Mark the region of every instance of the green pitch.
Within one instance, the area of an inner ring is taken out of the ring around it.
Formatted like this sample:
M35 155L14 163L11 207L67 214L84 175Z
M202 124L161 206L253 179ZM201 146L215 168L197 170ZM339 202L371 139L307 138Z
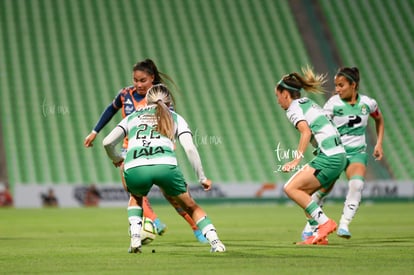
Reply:
M222 254L210 254L209 245L197 243L185 221L167 204L154 205L154 208L163 221L168 224L168 232L163 236L159 236L152 244L143 247L143 254L127 254L128 242L126 210L122 208L36 209L0 209L0 274L180 274L359 274L414 274L414 203L379 203L362 205L351 227L353 237L349 240L341 239L335 235L330 235L328 246L297 247L292 243L299 240L304 223L303 213L296 205L258 204L214 205L208 204L204 205L228 251ZM339 219L342 208L340 203L325 205L325 212L335 220Z

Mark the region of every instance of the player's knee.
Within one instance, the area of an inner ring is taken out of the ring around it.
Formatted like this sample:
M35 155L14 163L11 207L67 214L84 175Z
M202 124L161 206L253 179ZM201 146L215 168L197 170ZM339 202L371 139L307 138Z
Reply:
M363 189L364 183L365 182L361 179L351 179L349 182L349 191L355 193L361 193Z
M284 188L284 190L285 194L289 196L290 198L290 195L293 191L294 189L291 184L290 186L289 183L286 183L283 188Z

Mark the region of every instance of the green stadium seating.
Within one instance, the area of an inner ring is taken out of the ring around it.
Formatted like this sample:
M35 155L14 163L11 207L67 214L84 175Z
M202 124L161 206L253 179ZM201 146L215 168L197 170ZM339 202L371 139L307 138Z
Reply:
M357 66L361 73L361 92L373 97L377 100L385 118L385 136L383 145L386 159L394 177L398 179L413 179L414 171L411 166L414 162L412 137L414 136L414 128L410 126L414 118L412 107L414 103L414 99L412 95L414 69L412 65L414 61L414 55L411 51L414 47L414 30L412 26L412 19L414 15L414 6L412 1L338 1L320 0L319 2L322 6L331 31L345 66Z
M111 101L119 89L131 84L131 70L134 63L150 56L161 70L171 76L177 85L176 93L177 111L186 117L196 136L207 175L217 182L268 182L285 181L289 175L274 172L278 163L275 150L279 142L284 149L295 149L298 137L277 103L273 91L275 84L283 74L298 69L309 62L287 2L261 1L259 6L255 1L222 0L204 1L180 0L173 1L97 0L56 1L52 0L30 1L2 0L0 4L0 33L3 38L0 43L2 107L2 116L10 182L25 184L101 184L119 182L119 171L112 166L101 145L102 138L121 120L120 114L110 122L98 137L92 149L83 148L83 140L92 128L103 110ZM185 175L192 180L196 179L179 147L178 154Z
M122 119L119 113L99 135L92 149L83 148L83 141L101 114L120 88L131 84L131 70L134 63L148 57L153 59L161 70L173 78L177 86L174 90L177 111L185 117L193 130L207 176L218 182L232 183L255 182L285 182L290 175L274 171L282 162L278 160L275 150L279 144L286 152L295 150L299 136L277 103L273 90L276 83L283 74L297 70L310 62L287 1L215 0L204 1L182 0L166 1L162 0L142 1L81 0L63 1L48 0L28 1L1 0L0 5L0 67L1 115L10 183L32 184L102 184L119 182L119 171L112 166L101 145L102 139ZM320 0L328 20L329 26L345 64L359 66L362 76L361 90L377 99L384 114L386 123L385 153L394 177L398 179L414 178L414 169L411 169L414 131L409 125L413 118L413 98L410 93L413 89L413 30L410 26L414 11L408 1L368 1L332 1ZM179 146L177 153L184 173L191 181L196 181L192 171ZM356 6L355 12L339 13ZM323 97L315 97L318 102L323 103ZM310 150L306 154L307 159L311 158Z

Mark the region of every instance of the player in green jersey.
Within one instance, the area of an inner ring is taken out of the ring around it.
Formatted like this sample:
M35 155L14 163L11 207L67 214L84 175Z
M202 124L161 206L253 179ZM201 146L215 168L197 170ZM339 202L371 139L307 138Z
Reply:
M321 107L307 97L301 97L301 91L317 93L323 92L323 85L325 82L325 75L316 75L309 67L303 69L303 76L295 72L285 76L279 81L275 89L275 93L279 104L286 112L287 116L290 121L300 132L300 138L297 150L298 153L295 159L283 165L282 171L287 172L299 170L288 180L284 187L285 194L304 209L307 216L317 221L319 225L317 232L318 233L297 244L327 244L327 235L335 231L337 226L336 222L326 216L323 210L312 200L311 195L318 190L322 188L329 189L339 176L345 167L346 163L345 149L341 143L339 134L336 128L324 113ZM300 162L306 149L311 142L312 138L312 144L316 145L316 157L300 169L296 169Z
M358 68L354 67L343 67L338 70L335 76L335 86L336 94L329 99L323 107L329 117L334 121L341 136L341 140L344 145L347 155L348 163L345 171L348 182L348 191L338 229L337 235L347 239L351 238L351 234L349 230L349 225L356 213L360 204L366 171L368 156L366 150L367 147L365 134L368 123L369 117L373 118L376 124L377 140L376 144L374 148L373 155L376 160L381 160L383 156L382 144L384 132L384 123L382 115L375 100L367 96L358 93L360 77ZM324 199L327 194L326 190L321 190L312 196L317 203L322 206ZM303 232L303 236L310 235L315 227L315 222L313 222L313 228L308 222Z
M146 106L146 100L145 96L148 90L152 85L169 82L173 84L175 83L167 74L160 72L153 60L147 58L133 65L132 72L133 85L125 87L119 91L117 95L104 111L94 129L85 139L84 143L85 147L92 147L98 133L114 116L120 110L123 118L137 110ZM186 211L179 206L173 199L167 196L167 200L173 205L177 212L185 219L192 229L195 236L199 242L206 243L207 241L203 236L201 232ZM154 222L158 234L163 235L167 228L165 224L161 222L152 208L148 198L144 198L144 215ZM129 220L137 204L134 197L130 196L127 212ZM125 137L122 147L122 152L126 154L128 139ZM125 189L125 184L123 176L123 168L120 167L122 183Z
M138 207L134 209L135 213L134 218L131 222L131 240L130 251L134 253L141 252L141 244L140 233L142 225L143 209L143 197L147 195L154 184L158 186L166 195L173 198L191 217L196 223L211 246L211 252L225 252L225 247L217 235L215 227L202 208L198 206L188 192L186 183L180 169L177 165L177 160L175 154L175 140L178 139L196 173L200 183L206 191L211 190L211 181L205 177L198 151L193 142L192 134L184 118L169 109L172 103L172 97L167 87L161 83L151 87L146 94L147 106L134 112L122 120L103 141L104 148L116 167L124 164L124 176L127 189L136 199ZM128 136L127 156L123 157L114 147Z

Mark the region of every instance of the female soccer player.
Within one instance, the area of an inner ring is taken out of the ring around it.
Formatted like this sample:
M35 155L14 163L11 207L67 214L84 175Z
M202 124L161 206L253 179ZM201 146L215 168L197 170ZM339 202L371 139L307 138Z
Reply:
M167 87L162 84L158 84L151 87L147 93L146 98L148 106L135 112L122 120L102 142L108 155L112 160L115 166L120 166L124 161L124 175L128 191L137 199L138 207L134 209L135 217L131 222L131 252L136 253L141 252L141 245L140 232L142 225L142 214L143 196L146 196L154 184L158 186L166 194L174 199L184 209L189 213L211 245L211 252L225 252L225 247L218 237L214 226L202 208L198 206L187 191L187 185L177 163L174 148L175 139L178 138L188 158L196 173L200 183L206 191L211 189L211 181L205 177L200 158L192 138L192 134L184 118L169 109L172 102L171 94ZM127 152L125 159L122 155L116 152L115 147L126 136L129 140Z
M345 171L348 181L348 191L338 229L337 235L347 239L351 238L351 234L349 230L349 225L354 217L361 201L367 164L366 141L365 135L369 117L373 118L376 124L377 140L374 148L373 155L376 160L381 160L383 156L383 151L382 146L384 131L384 120L376 101L372 98L358 93L360 74L358 68L354 67L343 67L338 70L335 76L335 85L336 95L332 96L326 103L324 107L325 111L332 119L341 135L341 140L345 147L347 155L348 163ZM321 206L323 202L323 199L327 194L326 190L321 190L312 196L315 201ZM313 227L308 223L304 230L303 235L308 235L312 233Z
M154 62L150 59L146 59L135 64L132 72L133 82L133 86L129 86L122 89L120 91L112 102L105 110L102 114L93 130L85 139L84 143L85 147L91 147L97 135L119 110L122 109L122 117L125 117L140 108L146 106L146 101L145 96L149 88L154 84L165 83L165 80L172 82L171 78L167 75L159 71ZM193 220L191 218L173 199L166 197L176 210L188 223L191 227L196 238L202 243L207 242ZM161 235L165 232L166 228L165 224L161 222L151 207L148 199L146 197L143 199L144 215L153 221L156 227L158 235ZM134 208L138 206L135 197L131 196L128 205L128 216L130 221ZM128 143L128 139L125 137L122 149L125 155ZM121 166L121 179L126 191L126 188L123 176L123 169Z
M286 111L287 116L290 121L300 132L300 138L297 150L298 153L296 158L282 166L282 171L286 172L293 171L297 171L288 181L284 186L284 190L288 197L294 201L306 211L304 212L319 223L317 234L308 238L304 241L297 244L327 244L327 235L335 231L337 226L336 222L326 216L323 210L312 199L310 195L321 188L329 189L338 177L346 164L345 149L341 143L339 134L337 130L330 120L325 116L322 109L314 102L306 97L301 97L301 90L316 93L322 93L325 80L325 75L316 75L309 67L302 69L304 76L294 72L285 76L279 81L275 89L275 93L277 97L279 105ZM313 139L312 143L317 146L316 157L303 167L297 168L307 147L311 141Z

